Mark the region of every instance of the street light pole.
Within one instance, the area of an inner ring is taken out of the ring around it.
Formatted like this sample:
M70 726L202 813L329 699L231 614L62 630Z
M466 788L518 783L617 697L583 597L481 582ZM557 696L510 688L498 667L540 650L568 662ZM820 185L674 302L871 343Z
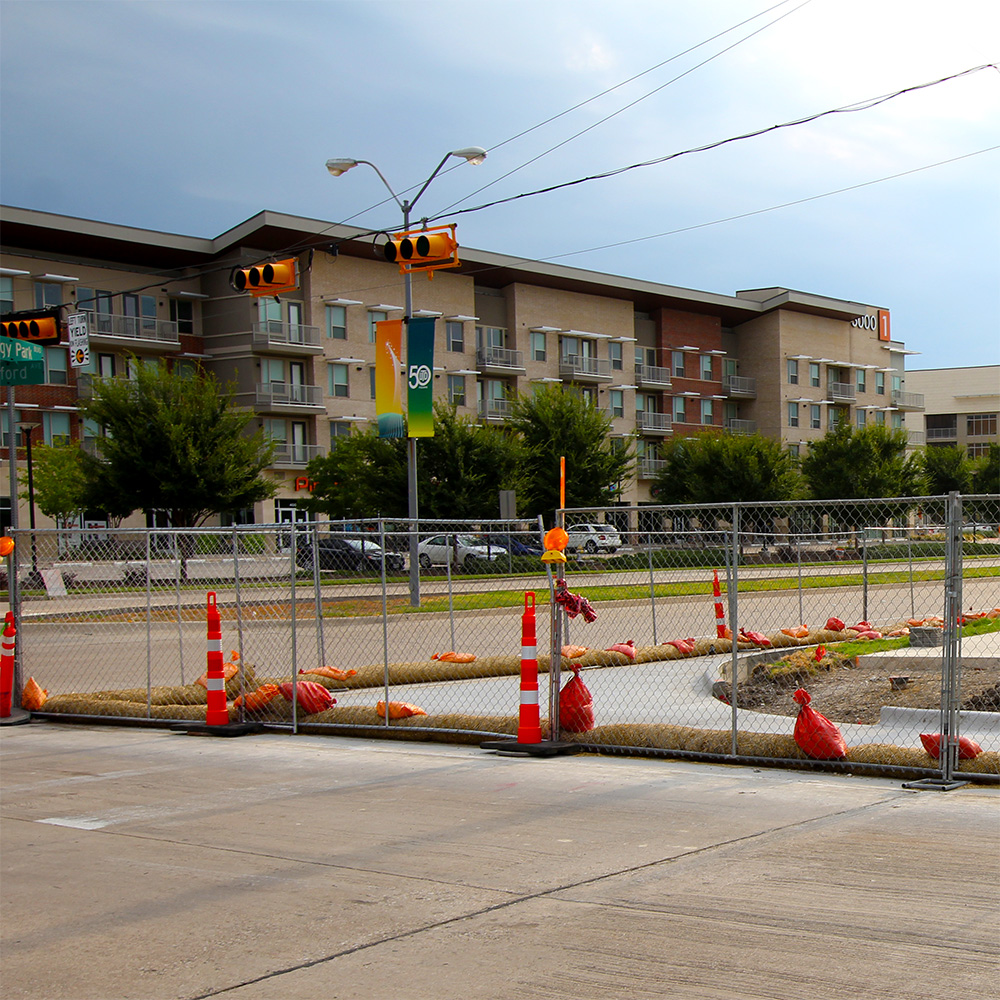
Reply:
M466 147L446 154L412 199L400 199L377 166L370 161L350 158L333 158L326 162L327 170L336 177L359 164L366 164L374 170L403 213L403 231L409 231L411 209L451 157L461 158L473 165L479 165L486 159L487 151L480 147ZM420 604L420 587L418 553L418 536L417 439L408 435L407 445L408 517L410 522L409 545L409 580L411 605L417 608ZM412 277L408 270L404 272L404 324L408 324L412 316Z
M24 434L26 452L28 493L31 558L31 570L25 585L34 588L44 586L44 582L39 573L37 555L35 511L33 481L32 432L42 425L37 423L22 421L17 424Z

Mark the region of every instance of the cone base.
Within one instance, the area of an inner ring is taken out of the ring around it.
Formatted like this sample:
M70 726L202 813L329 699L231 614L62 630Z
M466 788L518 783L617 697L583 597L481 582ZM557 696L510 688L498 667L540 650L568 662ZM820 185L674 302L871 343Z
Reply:
M171 731L184 732L190 735L201 735L231 737L237 737L262 732L264 727L258 723L247 722L243 723L233 722L222 725L215 725L198 722L171 725Z
M523 743L514 739L489 740L479 744L480 748L486 750L494 750L504 755L523 756L538 756L547 757L580 753L584 748L579 744L560 741L543 741L536 743Z

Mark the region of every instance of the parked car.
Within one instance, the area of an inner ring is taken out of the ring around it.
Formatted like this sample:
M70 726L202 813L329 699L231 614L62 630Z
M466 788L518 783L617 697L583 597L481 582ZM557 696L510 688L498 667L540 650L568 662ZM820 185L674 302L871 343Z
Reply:
M464 569L469 569L476 561L489 562L507 555L507 549L501 545L492 542L488 543L471 535L453 535L439 534L423 540L418 544L418 558L420 566L427 569L434 565L446 565L450 563Z
M618 531L612 527L605 524L589 523L581 523L567 527L568 540L566 551L583 551L591 554L601 551L612 553L622 546L622 541Z
M368 570L380 573L384 559L386 572L401 572L406 562L401 554L393 552L384 552L378 543L368 538L354 538L338 536L324 537L320 536L317 540L318 563L321 570L347 570L351 571ZM313 549L311 539L303 538L298 541L296 557L297 564L303 569L311 569L313 565Z
M514 556L541 556L544 550L536 536L530 535L491 534L487 537L491 545L500 544Z

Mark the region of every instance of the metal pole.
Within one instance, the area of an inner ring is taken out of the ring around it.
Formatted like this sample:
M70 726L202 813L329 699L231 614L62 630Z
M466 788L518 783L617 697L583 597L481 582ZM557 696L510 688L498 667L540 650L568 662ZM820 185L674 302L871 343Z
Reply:
M914 590L913 567L912 544L912 535L908 532L907 536L908 548L909 576L909 580L911 604L911 618L915 618L915 599Z
M17 544L19 539L17 455L15 430L16 424L15 391L14 386L7 386L8 445L11 525L11 534ZM21 626L21 596L18 575L18 552L16 547L7 560L8 578L8 591L10 606L13 612L16 632L23 637ZM20 697L23 687L22 681L23 641L18 641L15 646L14 672L12 694L12 705L20 706Z
M290 583L291 661L292 711L292 732L297 734L297 657L296 652L297 632L296 588L297 578L297 522L293 512L292 519L290 523Z
M151 668L152 654L151 631L151 599L150 576L151 550L151 539L152 531L147 528L146 537L145 571L146 609L146 646L147 696L147 719L151 718Z
M739 508L734 504L732 521L733 531L731 552L727 562L727 591L730 628L732 633L731 650L731 684L730 688L731 716L731 751L733 756L738 755L738 712L737 708L738 694L738 582L739 538Z
M867 546L867 530L862 540L863 589L863 600L862 621L868 621L868 569Z
M409 548L410 558L409 577L411 606L420 607L420 583L418 554L419 532L418 520L419 516L417 467L418 457L416 437L408 436L407 446L408 515L410 522ZM404 325L407 329L412 315L412 276L408 270L404 274ZM404 232L410 229L410 202L405 199L402 203ZM410 356L407 350L407 364Z
M942 662L941 737L939 752L942 782L952 782L958 759L961 634L960 624L962 593L962 503L958 492L951 492L948 498L948 526L945 557L945 599Z
M652 618L653 640L653 645L657 645L657 633L654 574L652 552L652 545L648 544L650 591L650 595Z
M181 566L178 541L178 534L175 530L173 534L173 555L175 575L175 592L177 615L178 647L178 656L180 672L180 680L181 686L185 686L185 680L183 644L183 624L180 570Z
M318 524L314 521L311 528L312 548L312 560L314 595L314 611L317 623L317 665L322 666L326 663L323 621L322 594L321 590L318 539Z
M448 557L446 561L447 582L449 609L450 641L450 649L455 650L455 637L454 618L453 597L452 574L452 556L453 552L457 552L457 535L453 543L446 534L446 541L448 552Z
M801 538L796 535L797 570L798 574L798 591L799 613L799 622L804 623L803 597L802 578Z
M242 620L241 592L239 563L239 551L237 527L233 523L231 531L233 562L233 570L235 594L237 634L237 648L239 655L240 672L239 670L240 684L241 706L239 712L240 722L245 721L246 673L244 655Z

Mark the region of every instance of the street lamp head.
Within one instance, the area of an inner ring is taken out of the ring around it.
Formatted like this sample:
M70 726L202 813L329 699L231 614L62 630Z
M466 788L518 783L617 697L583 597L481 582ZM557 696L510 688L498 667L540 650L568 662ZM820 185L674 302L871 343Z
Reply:
M326 161L326 167L330 174L334 176L339 176L357 165L359 161L349 158L333 158Z
M481 147L476 146L472 146L453 151L448 155L463 158L471 165L479 165L483 163L487 155L487 151Z

